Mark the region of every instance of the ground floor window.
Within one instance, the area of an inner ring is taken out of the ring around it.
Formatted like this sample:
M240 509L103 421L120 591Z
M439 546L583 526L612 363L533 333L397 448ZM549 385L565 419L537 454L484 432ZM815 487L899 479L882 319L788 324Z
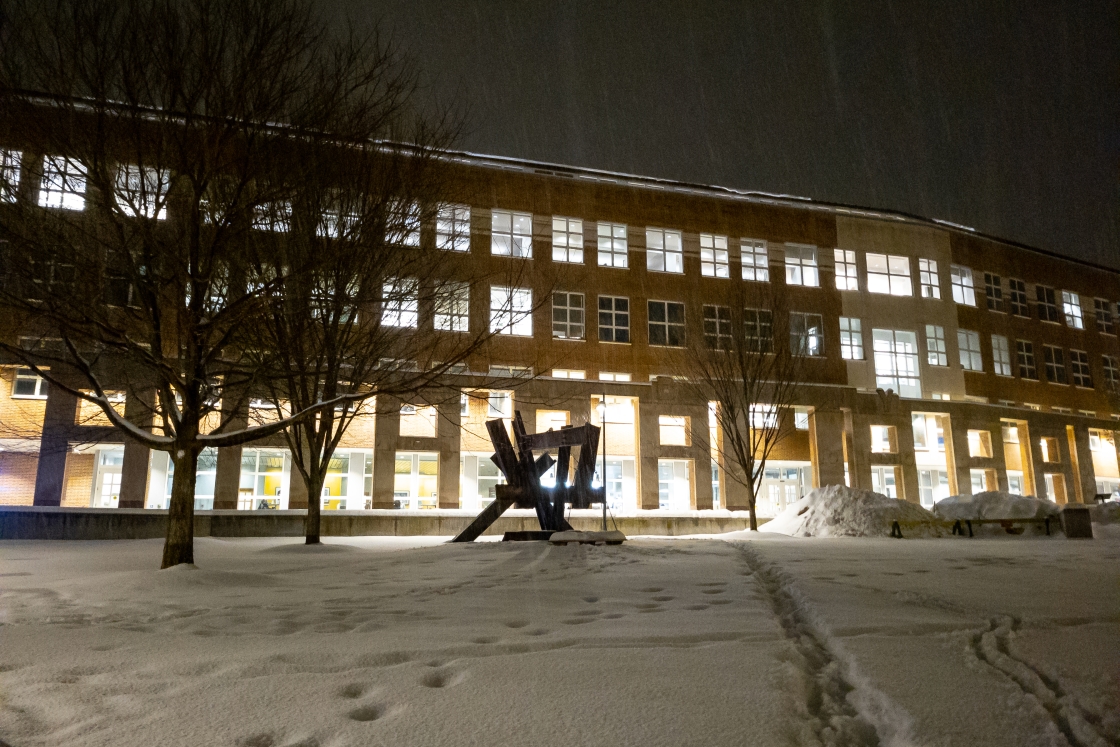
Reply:
M119 508L124 451L123 447L100 448L96 453L95 472L93 484L93 492L90 506L104 508Z
M767 462L756 497L756 509L758 514L764 516L774 516L801 497L812 483L811 465L807 463L784 463Z
M1008 488L1008 492L1015 495L1025 495L1024 486L1024 472L1007 470Z
M439 454L435 452L396 452L394 475L394 507L402 509L438 509L438 472Z
M243 510L270 509L279 509L286 505L287 479L289 472L287 461L287 452L282 450L246 448L242 452L238 499L238 509Z
M872 487L873 491L891 498L898 499L898 482L897 467L889 466L877 466L872 468Z
M918 473L920 502L922 506L930 508L939 500L949 497L950 491L947 471L938 469L920 469Z
M1046 498L1056 503L1062 504L1066 503L1067 499L1064 478L1062 474L1048 473L1044 475L1044 483L1046 490Z
M658 470L659 508L677 511L690 511L692 507L691 472L691 460L658 459Z

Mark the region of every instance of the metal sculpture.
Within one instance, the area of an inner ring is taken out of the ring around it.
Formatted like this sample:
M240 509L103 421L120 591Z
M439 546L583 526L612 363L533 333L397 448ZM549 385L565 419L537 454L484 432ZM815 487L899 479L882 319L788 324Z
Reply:
M570 426L537 434L527 434L520 413L516 412L512 424L514 443L510 439L502 419L488 420L486 426L495 451L491 458L505 477L507 484L495 486L495 499L452 542L470 542L476 539L511 507L534 509L542 531L571 531L572 527L564 517L565 504L570 504L572 508L586 508L605 499L604 487L592 487L600 428L590 424L576 427ZM557 468L554 488L541 485L540 478L555 464ZM579 448L579 453L572 484L567 483L573 447ZM557 450L556 460L547 451L553 449ZM544 451L540 456L534 456L534 451Z

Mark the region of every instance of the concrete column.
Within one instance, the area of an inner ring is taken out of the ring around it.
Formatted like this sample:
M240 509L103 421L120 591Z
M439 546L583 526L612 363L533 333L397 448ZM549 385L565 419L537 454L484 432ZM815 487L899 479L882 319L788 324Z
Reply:
M237 509L240 484L241 461L243 449L242 445L221 447L218 449L215 480L214 510L232 510ZM222 422L229 422L228 430L239 430L248 426L248 399L240 396L240 392L232 392L232 396L222 400Z
M118 504L119 508L144 508L146 504L150 458L150 448L126 435L124 441L121 490ZM151 390L129 391L126 397L124 416L127 420L147 430L151 428L155 393Z
M376 403L372 488L372 509L393 509L395 457L400 430L400 400L396 398L378 396Z
M1069 495L1071 502L1077 501L1091 505L1095 503L1096 485L1096 477L1092 459L1089 437L1089 430L1087 426L1078 424L1067 426L1067 434L1069 443L1071 472L1074 479Z
M956 494L968 494L972 493L971 482L970 453L967 435L968 428L965 419L961 416L950 416L947 443L947 462L950 456L953 462L949 467L957 482L956 489ZM950 454L948 447L950 443L952 450Z
M821 487L827 485L844 485L844 414L838 411L821 411L814 408L809 413L810 456L813 470L813 487Z
M913 422L909 413L904 413L894 423L896 431L897 445L901 475L901 486L900 497L914 503L920 503L920 494L915 452L913 432Z
M708 433L708 411L706 403L703 407L690 408L688 414L692 432L691 445L693 468L693 485L694 509L699 510L711 510L713 503L712 480L712 459Z
M990 468L994 470L996 474L997 490L1007 493L1009 486L1007 475L1007 468L1005 452L1002 436L1002 421L996 420L987 425L990 435L992 446L992 459Z
M851 448L849 452L849 475L853 488L864 490L872 490L872 474L870 457L871 449L871 437L870 428L873 419L878 421L880 416L869 416L858 413L851 413Z
M637 416L638 422L638 453L637 457L639 480L639 489L638 502L640 508L650 510L659 508L658 456L660 452L659 437L659 425L657 409L654 405L638 398Z
M64 487L66 463L69 449L69 439L76 420L78 401L76 396L51 385L48 391L42 430L33 501L34 506L60 506Z
M436 405L438 414L437 425L437 435L439 456L438 501L439 508L460 508L460 468L461 419L458 389L446 393L442 402Z

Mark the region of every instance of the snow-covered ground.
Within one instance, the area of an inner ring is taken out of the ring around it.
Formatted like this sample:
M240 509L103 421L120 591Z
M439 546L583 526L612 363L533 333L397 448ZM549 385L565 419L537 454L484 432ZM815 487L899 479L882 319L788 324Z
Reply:
M619 547L551 546L541 543L439 544L440 538L333 538L323 548L309 549L290 539L198 540L196 569L157 570L160 542L0 542L0 740L16 747L39 745L330 747L349 745L984 745L1117 745L1120 737L1120 539L1068 540L1063 538L805 539L739 533L712 539L637 539Z

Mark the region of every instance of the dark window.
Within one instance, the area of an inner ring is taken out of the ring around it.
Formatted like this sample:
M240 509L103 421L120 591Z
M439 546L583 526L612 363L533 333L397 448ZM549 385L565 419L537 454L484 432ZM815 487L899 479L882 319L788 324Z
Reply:
M1056 303L1055 290L1049 287L1038 285L1036 288L1036 296L1039 321L1059 322L1059 312Z
M1025 281L1014 279L1009 279L1008 283L1009 287L1009 309L1012 314L1019 316L1026 317L1030 317Z
M703 321L705 342L709 348L721 350L729 350L732 344L731 321L730 308L725 306L703 305Z
M1070 350L1070 366L1072 382L1075 386L1087 388L1093 388L1093 383L1087 353L1083 351Z
M985 289L987 304L987 309L995 311L1003 311L1003 300L1002 285L1000 276L989 273L984 273L985 285Z
M679 347L685 345L685 311L684 304L664 301L648 301L649 319L649 344L654 345Z
M1037 380L1036 362L1032 342L1023 340L1016 340L1016 346L1018 369L1020 378L1031 380Z
M822 316L817 314L790 312L790 340L791 352L797 355L814 356L820 356L824 355L823 346L823 331Z
M766 353L773 352L773 334L772 311L763 309L744 309L744 342L748 350L755 352L761 352Z
M1063 384L1067 383L1063 349L1059 347L1046 345L1044 348L1045 370L1047 379L1050 383Z
M629 301L627 297L621 297L599 296L598 302L599 320L599 340L607 342L630 343Z
M1113 325L1114 321L1111 308L1111 303L1105 299L1096 298L1094 301L1094 309L1097 326L1099 332L1107 334L1113 334Z

